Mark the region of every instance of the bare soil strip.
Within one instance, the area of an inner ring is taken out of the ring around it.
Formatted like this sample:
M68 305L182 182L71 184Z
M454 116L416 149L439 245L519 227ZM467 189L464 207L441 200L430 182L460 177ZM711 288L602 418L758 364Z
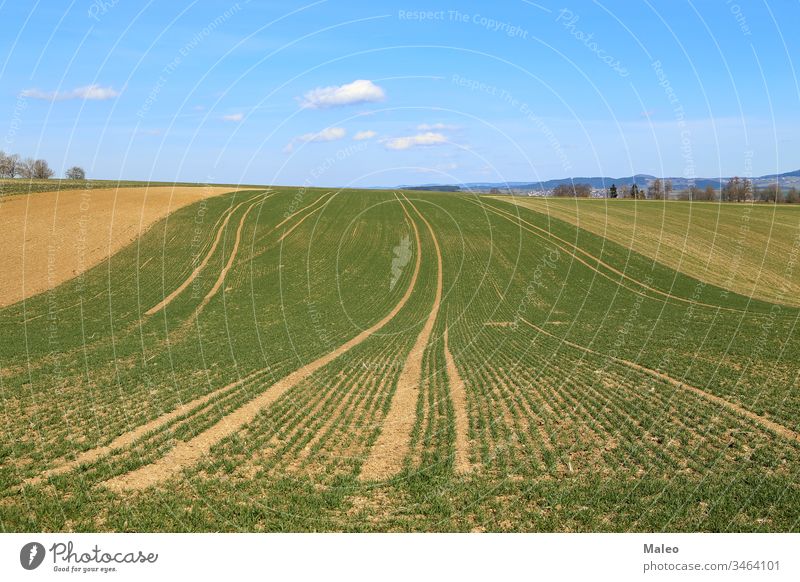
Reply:
M326 192L309 204L297 210L273 227L268 234L275 232L282 226L292 219L305 212L312 209L327 198L330 199L331 192ZM263 255L269 249L271 245L266 245L253 255L253 258ZM299 223L291 227L288 232L285 231L277 242L281 242L292 230L298 226ZM307 217L302 217L300 221L301 222Z
M26 480L27 484L35 485L44 479L67 472L81 465L93 462L105 455L125 447L147 434L159 429L185 414L198 412L210 401L219 395L244 383L268 371L267 369L258 370L239 380L217 389L203 396L181 405L176 409L119 436L109 444L79 453L72 461L57 461L54 467L33 478ZM228 210L216 223L222 222L212 246L200 265L183 284L158 305L146 312L147 317L154 314L167 305L197 277L202 268L206 266L218 245L224 230L232 215L240 206L253 200L252 198L240 203L233 208ZM319 199L290 215L272 229L274 230L308 208L318 203L325 195Z
M52 288L85 272L137 239L155 223L172 212L202 199L240 190L233 187L133 187L43 192L0 200L0 248L4 249L0 262L0 307L12 304Z
M62 461L52 468L45 471L40 475L26 481L27 484L35 485L43 479L65 473L79 466L93 462L103 456L128 446L147 434L155 431L186 414L197 411L220 394L237 387L262 374L266 370L258 370L236 381L215 390L203 396L182 404L174 410L158 417L138 427L119 436L106 445L94 448L80 453L72 461Z
M414 231L417 249L417 259L410 283L403 297L383 319L334 350L290 374L269 387L258 396L188 441L180 442L166 455L153 463L106 481L104 485L113 491L140 490L160 483L178 474L184 469L197 463L216 443L233 434L249 423L265 408L271 405L292 388L335 359L364 341L387 324L405 305L412 293L416 284L421 264L421 247L419 231L403 205L404 211Z
M241 234L245 224L248 215L254 207L263 201L262 200L252 203L245 211L241 219L236 232L234 244L227 262L221 271L217 279L212 288L203 299L196 309L193 316L196 317L219 290L224 283L225 279L235 260L241 240Z
M410 448L412 432L416 418L416 409L422 372L422 362L424 351L429 341L440 306L443 286L442 261L440 248L432 227L416 207L406 199L428 228L436 250L438 270L436 295L431 311L419 335L406 360L381 431L361 470L360 478L364 480L384 479L400 471Z
M282 234L278 240L278 242L282 242L286 238L308 218L325 206L322 205L315 208L309 212Z
M323 194L318 198L311 203L304 207L296 211L287 217L270 230L274 231L278 229L291 219L311 208L331 194L328 192Z
M800 441L800 433L751 411L737 404L671 377L666 374L627 360L602 353L569 341L555 335L521 317L522 322L538 332L557 340L569 346L587 353L612 360L635 370L666 381L679 388L687 390L712 403L722 406L735 413L751 420L765 428L789 440Z
M465 385L460 375L449 347L449 338L448 329L444 331L444 349L451 396L454 408L455 434L455 451L454 468L457 473L466 473L472 470L469 458L469 451L468 428L469 427L466 390Z
M624 279L646 290L671 300L707 308L731 312L752 314L744 310L699 302L674 295L652 287L624 273L577 246L529 222L514 214L486 205L485 207L497 215L514 222L529 232L546 239L552 239L561 243L561 249L596 273L620 285L617 280L580 257L575 253L563 247L566 246L583 255ZM625 287L633 292L650 299L647 295L630 288Z
M212 244L207 253L200 263L182 284L155 306L145 312L145 316L150 316L161 310L173 300L192 283L208 263L215 251L220 241L230 219L237 209L247 202L243 201L227 211L221 226L218 228L216 236Z

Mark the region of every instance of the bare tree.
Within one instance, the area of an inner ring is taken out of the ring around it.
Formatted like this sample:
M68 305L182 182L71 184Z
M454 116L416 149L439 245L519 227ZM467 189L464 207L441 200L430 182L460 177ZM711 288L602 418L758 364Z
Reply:
M792 203L792 204L800 202L800 195L796 187L791 187L788 191L785 199L786 203Z
M34 168L35 160L32 158L25 158L19 162L19 176L26 179L32 179L34 176Z
M736 201L743 202L748 200L752 200L753 192L753 185L750 179L744 179L742 183L742 187L739 193L739 196Z
M658 200L662 200L664 197L664 192L663 185L661 179L656 178L647 188L647 194L649 198Z
M753 191L752 182L748 179L741 179L738 177L732 177L722 189L722 199L731 202L741 202L752 199Z
M584 197L582 198L590 197L591 193L591 186L588 184L575 184L572 183L568 184L558 184L553 190L553 196L558 197Z
M54 175L54 171L50 167L46 160L40 159L33 162L33 166L32 177L35 179L49 179Z
M741 186L741 179L737 176L730 179L729 180L722 189L722 200L725 201L731 202L735 201L737 196L736 192Z
M86 180L86 173L82 168L77 166L73 166L66 171L65 175L67 179L76 180Z
M574 187L575 197L587 198L591 197L592 188L590 184L575 184Z
M769 185L764 189L762 199L767 202L777 203L783 201L782 191L780 186L777 182Z
M672 180L666 179L668 180L664 180L664 197L665 199L669 199L672 193L673 189L673 185Z
M19 175L20 165L20 157L16 154L8 155L0 151L0 177L10 178L14 178Z
M709 183L704 190L703 195L703 200L712 201L716 199L716 190Z

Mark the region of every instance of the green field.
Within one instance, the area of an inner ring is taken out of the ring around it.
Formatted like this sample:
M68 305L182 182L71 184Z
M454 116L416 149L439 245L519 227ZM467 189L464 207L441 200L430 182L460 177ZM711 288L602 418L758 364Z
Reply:
M738 293L676 260L673 249L655 260L648 244L632 247L541 208L514 206L503 200L450 193L271 189L220 196L183 208L151 228L140 240L73 281L0 312L0 384L5 430L0 446L0 528L9 531L795 531L800 528L800 403L796 296L779 303ZM716 216L716 231L735 238L745 206L730 205ZM399 467L372 478L376 452L388 438ZM463 387L463 400L445 349L444 334ZM750 262L762 249L746 244L741 253ZM786 285L797 285L797 275L785 269Z
M800 245L800 206L757 203L740 204L641 200L588 200L544 198L505 197L501 199L574 224L684 273L743 295L776 302L800 306L800 273L790 261Z

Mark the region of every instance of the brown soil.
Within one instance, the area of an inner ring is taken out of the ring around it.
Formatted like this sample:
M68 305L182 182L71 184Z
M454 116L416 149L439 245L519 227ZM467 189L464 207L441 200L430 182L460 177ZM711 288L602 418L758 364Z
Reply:
M158 484L180 473L183 469L194 465L219 441L235 433L255 418L261 410L271 405L292 388L335 359L364 341L387 324L399 312L409 299L417 282L421 261L421 246L419 233L416 225L403 207L415 234L417 253L417 259L410 283L403 297L383 319L329 353L290 374L268 388L258 396L188 441L180 442L165 456L153 463L106 481L105 486L114 491L139 490Z
M454 468L457 473L469 472L472 468L469 459L468 418L467 398L465 385L460 375L449 347L448 329L444 334L444 347L446 366L450 387L450 391L454 409L455 431L455 451Z
M787 439L800 442L800 433L755 413L737 404L671 377L664 373L648 368L627 360L602 353L569 341L557 336L522 318L521 321L533 329L552 338L556 339L569 346L594 355L610 359L637 371L643 372L655 377L666 381L679 388L685 389L715 404L722 406L739 415L747 418L767 429Z
M440 248L433 229L417 208L406 199L428 228L436 250L438 267L437 288L433 306L423 328L409 354L397 382L397 386L381 431L361 470L360 478L366 480L383 479L400 471L404 460L410 448L412 431L416 417L416 406L419 395L419 385L421 380L423 355L430 338L440 306L443 286L442 261Z
M175 210L205 198L238 190L232 187L160 187L76 190L37 193L0 200L0 220L4 226L0 233L0 248L4 250L0 263L0 307L12 304L52 288L88 270L138 238L156 222Z

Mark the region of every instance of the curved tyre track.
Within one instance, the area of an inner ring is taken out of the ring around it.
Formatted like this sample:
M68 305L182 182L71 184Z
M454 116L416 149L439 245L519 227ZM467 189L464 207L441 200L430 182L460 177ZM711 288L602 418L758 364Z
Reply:
M272 244L277 244L283 241L283 239L311 214L326 204L323 204L314 209L314 207L327 198L326 203L336 196L331 196L331 192L326 192L309 204L301 208L294 212L268 231L267 236L277 230L286 223L304 212L311 210L307 215L303 217L296 223L283 232L279 239L273 243L264 245L260 250L253 255L253 258L260 257L272 247Z
M410 448L412 433L416 418L416 406L419 395L419 386L422 374L422 361L424 352L429 342L440 306L443 286L442 261L440 248L432 227L416 207L406 199L428 228L436 250L438 270L436 295L431 311L406 360L380 433L361 470L360 478L366 480L382 479L399 472Z
M444 337L444 350L451 397L454 409L455 437L455 449L454 470L458 473L466 473L472 469L469 458L469 442L468 435L469 425L466 388L449 348L449 330L445 328Z
M197 463L216 443L233 434L249 423L265 408L271 405L298 383L306 379L314 373L354 347L360 344L391 321L407 302L415 288L421 264L421 248L419 232L416 225L403 205L404 211L414 231L417 248L417 260L408 288L401 299L383 319L334 350L290 374L269 387L262 393L193 438L179 443L161 459L130 472L113 478L105 482L104 486L114 491L139 490L158 484L178 474L184 469Z
M551 233L545 229L531 223L518 216L487 204L482 206L495 214L512 222L529 232L549 242L558 241L557 245L560 249L591 270L614 283L648 299L654 298L620 283L621 282L580 257L576 253L583 255L620 277L648 291L664 297L666 299L706 308L755 316L762 315L744 310L700 302L674 295L650 286L628 275L574 244Z
M636 371L645 373L653 377L666 381L680 389L685 389L712 403L722 406L733 412L754 422L786 439L800 442L800 433L747 409L742 406L676 379L664 373L621 358L605 354L567 340L549 332L521 317L521 321L536 331L561 342L571 347L593 355L609 359Z
M324 208L325 204L321 204L323 205L318 206L309 212L282 234L278 240L278 242L281 242L287 237L307 219L321 209Z
M223 284L227 275L233 264L236 258L241 240L241 235L248 215L252 209L264 200L253 203L246 209L242 217L238 226L233 247L229 256L228 260L219 275L211 290L209 291L195 310L193 317L197 317L207 304L219 290Z
M56 460L55 466L44 471L39 475L24 481L28 484L34 485L47 478L65 473L82 465L91 463L106 455L130 445L141 438L164 427L183 416L201 411L209 401L259 376L267 373L269 369L261 369L204 395L182 404L175 409L118 436L108 444L78 453L76 457L70 461ZM201 263L182 284L155 306L146 312L144 316L152 316L170 303L193 282L212 257L233 214L243 205L253 201L240 222L239 231L250 209L273 194L269 194L257 201L257 196L241 202L232 208L226 210L218 221L222 220L212 245ZM270 230L273 231L302 212L318 203L324 196L287 217ZM224 281L224 276L219 276L216 290ZM231 264L232 258L227 263Z
M45 471L40 475L26 481L27 484L35 485L44 479L65 473L80 466L93 462L106 455L114 452L132 444L141 438L164 427L183 416L197 412L204 408L206 404L220 395L266 373L266 370L258 370L240 379L181 405L169 413L164 414L117 437L108 444L81 452L73 460L59 463L52 468Z
M193 282L209 262L219 243L230 219L237 209L248 201L243 201L232 208L228 210L222 223L217 230L216 236L209 250L201 262L183 282L160 302L145 312L145 316L151 316L165 307L170 303Z
M271 229L270 232L274 231L281 227L287 222L298 215L307 210L312 208L332 193L327 192L319 196L320 197L315 200L309 204L297 210L283 220Z

